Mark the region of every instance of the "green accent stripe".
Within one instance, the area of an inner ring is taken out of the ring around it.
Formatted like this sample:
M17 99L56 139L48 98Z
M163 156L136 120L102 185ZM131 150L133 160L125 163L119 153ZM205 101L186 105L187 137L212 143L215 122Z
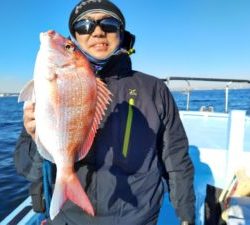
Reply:
M133 116L133 107L132 107L134 104L134 100L135 99L131 98L130 97L129 102L128 114L127 118L125 134L124 138L123 147L122 153L125 158L126 158L128 153L128 149L130 137L132 124Z

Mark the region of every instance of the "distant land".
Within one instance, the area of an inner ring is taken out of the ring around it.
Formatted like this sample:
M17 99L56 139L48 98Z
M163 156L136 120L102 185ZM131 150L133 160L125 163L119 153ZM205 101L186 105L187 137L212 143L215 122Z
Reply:
M18 93L0 93L0 97L12 97L17 96L20 94Z

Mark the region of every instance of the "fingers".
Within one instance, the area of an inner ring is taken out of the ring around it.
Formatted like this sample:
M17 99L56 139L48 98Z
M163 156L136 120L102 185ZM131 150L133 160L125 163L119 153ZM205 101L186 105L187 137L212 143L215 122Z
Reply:
M25 102L24 107L24 111L23 116L24 126L27 132L27 133L31 135L34 140L35 136L36 123L35 118L35 103L31 102Z
M27 121L24 126L25 126L26 129L29 135L30 134L34 140L33 136L34 137L35 136L36 124L35 120L29 120L31 121Z
M35 103L31 101L28 101L24 102L24 104L23 109L26 110L30 111L28 110L30 110L34 112L35 108Z

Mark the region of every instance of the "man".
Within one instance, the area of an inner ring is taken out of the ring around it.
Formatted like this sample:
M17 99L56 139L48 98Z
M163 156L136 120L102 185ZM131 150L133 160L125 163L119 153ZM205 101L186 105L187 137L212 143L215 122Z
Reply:
M69 27L72 39L82 52L90 61L97 76L101 78L107 85L113 96L105 117L97 133L90 151L86 158L76 163L75 167L78 175L95 209L95 217L90 217L70 201L66 202L61 211L53 221L48 220L46 224L82 224L105 225L156 225L165 189L164 180L168 184L171 200L182 225L194 224L194 204L195 200L193 186L193 166L188 153L188 141L175 103L172 96L164 82L152 76L132 70L131 63L128 53L134 42L134 36L125 30L125 19L119 8L111 2L106 0L86 0L78 3L72 11L69 20ZM35 105L30 103L24 110L24 129L18 141L15 158L17 170L32 181L37 181L41 176L41 161L33 141L35 132L35 122L34 113Z

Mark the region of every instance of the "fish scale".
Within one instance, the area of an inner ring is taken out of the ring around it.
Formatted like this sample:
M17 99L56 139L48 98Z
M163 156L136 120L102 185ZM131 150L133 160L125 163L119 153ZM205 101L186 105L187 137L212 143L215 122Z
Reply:
M50 209L50 216L52 220L59 212L66 200L70 200L79 206L88 214L94 216L95 213L93 207L80 182L74 170L74 162L83 159L89 151L92 144L99 125L111 100L111 94L104 83L100 79L95 77L90 64L86 57L80 52L72 42L54 31L50 31L40 34L41 45L37 57L34 72L33 81L29 82L21 92L19 97L19 101L30 101L35 98L36 140L37 148L42 157L56 164L57 170L55 186L52 197Z

